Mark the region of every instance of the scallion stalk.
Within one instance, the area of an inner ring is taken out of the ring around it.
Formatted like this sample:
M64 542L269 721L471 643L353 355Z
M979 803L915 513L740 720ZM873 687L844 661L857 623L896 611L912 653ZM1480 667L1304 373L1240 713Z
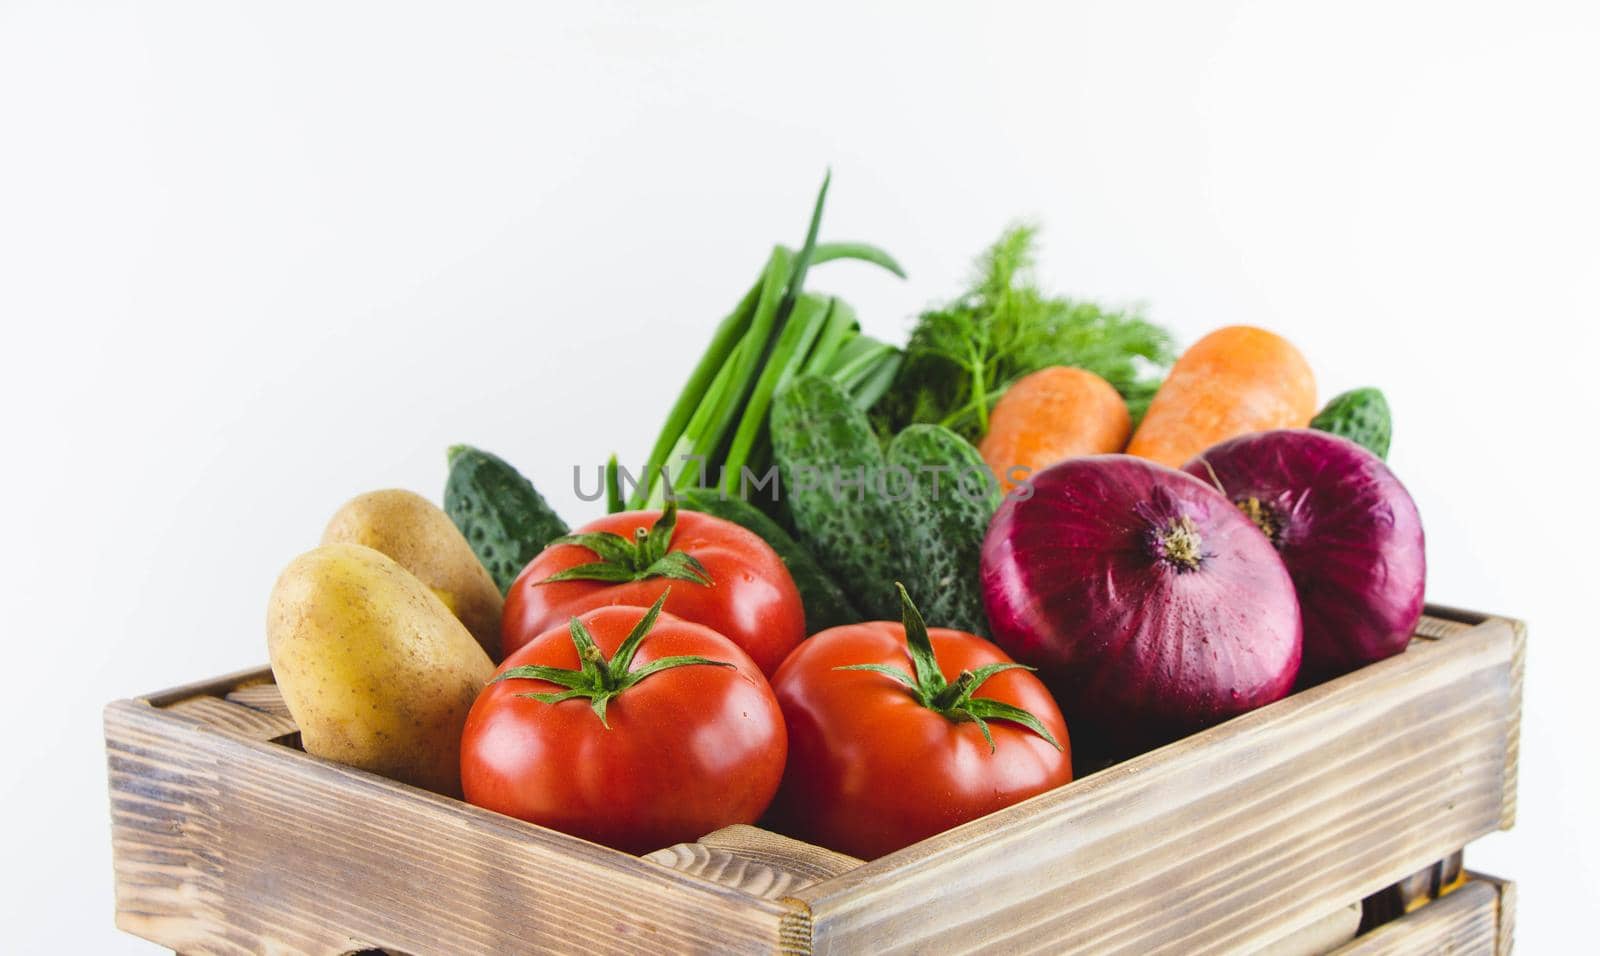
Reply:
M759 281L747 293L733 312L720 323L711 341L670 410L629 502L631 508L642 508L649 498L657 476L668 459L668 455L715 378L725 365L731 353L737 348L749 327L762 285Z
M722 487L726 493L738 491L742 468L748 463L749 452L765 428L772 396L797 374L827 321L834 299L803 294L798 297L747 401L722 466Z
M803 285L811 266L844 258L873 263L903 278L905 272L887 252L862 242L817 243L817 234L832 174L821 185L802 247L797 253L781 245L774 247L759 280L720 325L666 418L628 503L633 508L660 505L669 486L703 485L720 470L724 490L737 491L744 467L764 465L771 455L766 426L772 395L792 378L804 372L820 372L842 383L857 402L874 403L892 379L900 357L898 350L860 334L854 311L838 299L804 294ZM688 482L690 469L705 468Z

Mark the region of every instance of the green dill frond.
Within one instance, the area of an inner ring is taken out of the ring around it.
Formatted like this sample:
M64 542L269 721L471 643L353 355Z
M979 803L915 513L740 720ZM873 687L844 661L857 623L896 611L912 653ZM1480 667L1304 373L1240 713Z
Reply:
M976 443L987 430L988 414L997 400L1017 379L1047 366L1064 365L1083 368L1102 376L1123 395L1137 421L1175 355L1175 344L1169 332L1147 320L1139 309L1110 310L1091 302L1052 297L1040 290L1035 275L1037 228L1029 223L1012 226L977 259L970 287L953 302L920 315L908 341L905 361L893 386L873 411L881 430L890 433L913 423L930 422L946 425Z

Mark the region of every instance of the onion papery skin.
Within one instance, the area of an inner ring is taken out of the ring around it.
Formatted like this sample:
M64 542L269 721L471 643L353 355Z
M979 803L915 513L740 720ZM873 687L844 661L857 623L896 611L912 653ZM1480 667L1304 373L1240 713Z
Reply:
M1034 475L1031 496L1008 496L986 534L980 572L986 608L996 643L1018 660L1039 668L1074 727L1091 728L1102 751L1118 754L1166 742L1283 697L1293 687L1301 659L1301 615L1288 572L1267 537L1222 495L1205 483L1170 468L1122 454L1073 458ZM1172 529L1185 524L1198 536L1198 560L1191 566L1164 553Z
M1380 458L1349 439L1310 429L1286 429L1255 433L1217 444L1184 466L1189 474L1218 486L1233 502L1256 509L1274 529L1272 538L1294 581L1303 614L1305 680L1324 680L1404 651L1423 612L1426 573L1425 540L1418 508L1401 482Z

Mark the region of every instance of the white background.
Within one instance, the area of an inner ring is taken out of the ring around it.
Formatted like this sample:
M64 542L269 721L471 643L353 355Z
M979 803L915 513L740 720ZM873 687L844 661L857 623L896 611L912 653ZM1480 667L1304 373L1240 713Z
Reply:
M846 263L815 272L812 286L848 296L872 333L897 338L920 306L956 291L972 255L1019 216L1046 226L1043 276L1060 292L1143 303L1187 342L1222 323L1259 323L1290 336L1315 365L1324 394L1370 382L1386 389L1398 419L1392 463L1417 496L1428 531L1432 600L1526 617L1531 627L1519 826L1472 847L1469 865L1518 880L1523 953L1587 945L1600 881L1593 627L1595 383L1600 263L1600 17L1591 3L1352 3L750 4L38 3L0 0L0 407L3 418L3 833L0 920L10 952L150 950L114 932L100 710L107 701L264 662L263 605L275 575L349 495L390 485L438 495L450 442L480 443L518 462L573 520L598 512L572 497L570 469L616 450L639 459L712 325L751 282L773 241L797 242L824 166L836 174L823 238L875 240L903 260L907 283Z

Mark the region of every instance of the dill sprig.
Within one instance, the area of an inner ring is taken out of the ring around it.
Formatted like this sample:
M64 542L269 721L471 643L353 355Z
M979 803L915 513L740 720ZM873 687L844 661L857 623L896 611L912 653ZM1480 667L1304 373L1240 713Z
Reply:
M1051 296L1040 289L1034 273L1037 227L1025 224L1011 227L979 257L969 288L954 301L920 315L910 336L904 362L891 389L873 410L879 430L891 434L912 423L940 423L976 443L988 431L988 417L996 401L1017 379L1047 366L1062 365L1084 368L1103 377L1124 396L1137 423L1175 354L1173 338L1166 330L1148 321L1138 309L1112 310L1091 302Z

